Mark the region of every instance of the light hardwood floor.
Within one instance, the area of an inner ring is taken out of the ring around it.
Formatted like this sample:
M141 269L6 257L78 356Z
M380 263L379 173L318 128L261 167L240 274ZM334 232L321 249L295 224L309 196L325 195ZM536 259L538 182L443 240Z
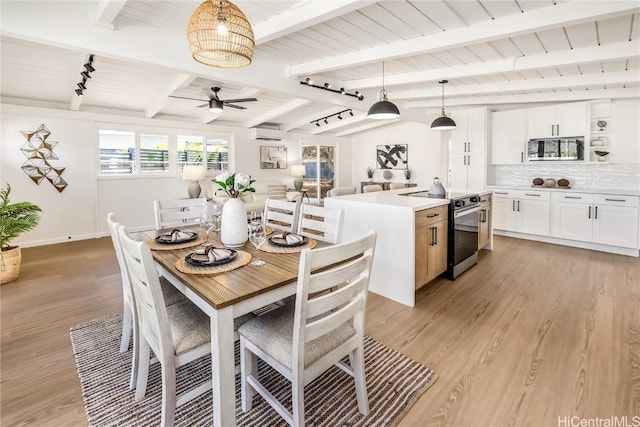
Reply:
M419 291L415 309L370 294L366 334L434 369L441 377L414 405L399 426L557 426L559 417L604 418L627 416L629 424L640 411L640 259L496 236L494 252L481 251L480 262L453 282L439 278ZM109 238L24 249L21 279L1 287L1 425L66 426L86 425L68 331L70 326L121 310L121 290L115 257Z

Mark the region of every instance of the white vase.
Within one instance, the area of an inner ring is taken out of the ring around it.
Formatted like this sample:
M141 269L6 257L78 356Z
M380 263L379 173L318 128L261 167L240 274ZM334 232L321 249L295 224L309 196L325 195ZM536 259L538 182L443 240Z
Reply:
M244 202L239 198L231 198L223 204L221 220L221 239L223 244L227 247L240 247L248 240L248 229L246 208Z

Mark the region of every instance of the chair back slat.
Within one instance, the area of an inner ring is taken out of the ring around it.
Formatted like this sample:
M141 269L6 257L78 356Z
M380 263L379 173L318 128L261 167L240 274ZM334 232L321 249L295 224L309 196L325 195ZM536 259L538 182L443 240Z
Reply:
M309 303L307 309L307 318L313 318L335 309L354 298L362 290L361 287L367 283L365 283L366 277L362 277L355 282L343 285L333 292L321 294L309 300Z
M121 238L123 253L133 291L137 309L141 332L145 337L153 350L160 357L165 354L173 354L173 343L165 303L158 276L149 247L145 242L139 242L130 238L124 226L118 225L118 231Z
M340 242L341 238L344 219L344 211L340 209L333 209L317 206L307 204L303 204L300 209L298 222L297 233L309 237L331 243L336 243Z
M323 336L344 324L351 321L356 315L363 314L365 303L365 297L357 297L339 309L331 311L325 316L307 323L305 333L305 343Z
M332 287L339 286L345 282L354 280L366 267L367 258L363 257L344 263L346 264L341 269L331 269L317 273L310 277L309 286L309 293L311 294L321 292Z
M165 201L154 200L154 206L155 224L157 230L188 225L193 225L198 223L200 217L206 208L206 198L195 198L191 199L163 200Z

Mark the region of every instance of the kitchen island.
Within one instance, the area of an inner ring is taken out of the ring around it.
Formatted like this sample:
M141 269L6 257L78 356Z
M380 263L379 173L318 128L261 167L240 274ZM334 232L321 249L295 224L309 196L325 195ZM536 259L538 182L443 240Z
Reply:
M419 251L438 248L430 242L420 245L420 238L433 239L434 235L421 233L422 228L431 230L439 226L440 233L438 254L434 254L433 264L442 265L442 260L446 270L446 213L449 200L411 197L400 195L417 191L428 191L423 186L414 188L364 193L333 197L324 199L324 207L344 210L343 241L351 240L371 230L377 232L377 240L369 287L370 291L411 307L415 306L415 292L417 287L423 285L421 277L427 278L433 276L428 270L426 252L423 256ZM438 258L442 253L444 249L444 260Z

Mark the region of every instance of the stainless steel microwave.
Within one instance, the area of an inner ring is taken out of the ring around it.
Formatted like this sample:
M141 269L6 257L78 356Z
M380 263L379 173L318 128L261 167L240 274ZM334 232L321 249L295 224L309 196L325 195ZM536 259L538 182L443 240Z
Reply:
M532 139L528 141L527 154L528 161L576 161L584 159L584 137L567 137L563 138L554 138Z

